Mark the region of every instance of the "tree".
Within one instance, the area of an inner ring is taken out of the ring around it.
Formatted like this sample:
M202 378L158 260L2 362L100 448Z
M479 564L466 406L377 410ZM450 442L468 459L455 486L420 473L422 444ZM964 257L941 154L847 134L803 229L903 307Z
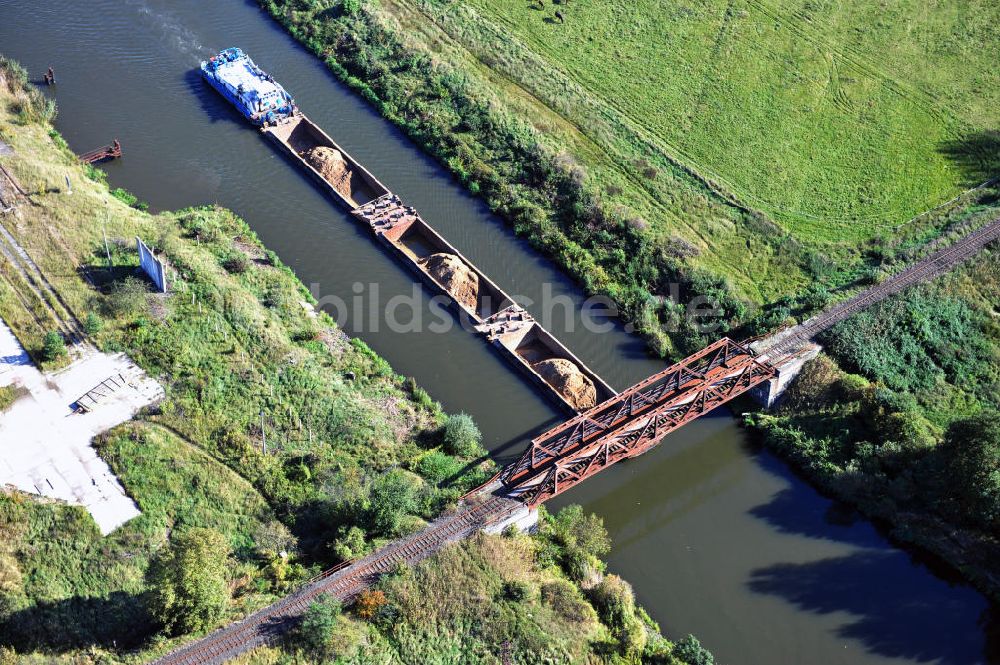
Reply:
M603 519L592 513L585 513L580 505L574 504L565 507L551 519L551 530L553 537L566 549L578 548L590 555L600 558L610 552L611 542L603 523Z
M66 355L67 351L65 341L62 335L56 331L49 331L44 338L42 354L44 360L50 362L54 361Z
M322 593L308 608L304 614L303 619L297 631L300 644L317 661L323 661L330 657L330 644L338 618L342 610L340 603L334 597Z
M955 421L949 426L942 449L945 456L949 482L954 486L962 513L971 516L974 520L995 524L1000 522L1000 414L995 411L985 411L971 417Z
M150 569L149 582L152 589L150 604L151 612L170 634L182 634L209 628L221 617L230 600L227 578L229 546L223 535L213 529L203 528L191 528L174 536L170 545L154 562Z
M461 413L449 417L445 426L444 439L444 449L448 454L464 457L472 457L481 451L481 433L469 414Z
M276 520L272 520L262 524L256 529L253 535L254 544L258 555L266 559L272 558L283 552L293 552L296 548L296 539L285 525Z
M674 647L672 654L673 656L687 665L715 665L714 657L709 651L702 647L699 641L692 635L688 635L687 637L677 642Z

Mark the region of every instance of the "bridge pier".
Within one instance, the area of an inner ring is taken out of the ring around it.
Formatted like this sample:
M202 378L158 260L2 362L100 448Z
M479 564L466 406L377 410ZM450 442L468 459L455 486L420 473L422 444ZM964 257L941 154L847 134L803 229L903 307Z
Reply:
M777 375L753 388L750 393L755 400L767 408L773 407L807 362L817 356L823 348L814 342L807 342L790 354L774 360L770 360L766 349L761 351L761 357L771 362L777 371Z

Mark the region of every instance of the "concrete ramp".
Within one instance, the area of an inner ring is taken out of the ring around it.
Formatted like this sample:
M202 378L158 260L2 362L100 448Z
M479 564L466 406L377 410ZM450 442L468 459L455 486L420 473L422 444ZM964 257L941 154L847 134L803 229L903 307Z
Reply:
M104 535L140 513L107 465L90 445L95 436L133 417L140 408L162 398L164 390L123 354L109 355L92 351L59 372L44 375L30 362L26 353L9 328L0 321L0 386L20 385L27 393L0 415L0 485L86 507Z

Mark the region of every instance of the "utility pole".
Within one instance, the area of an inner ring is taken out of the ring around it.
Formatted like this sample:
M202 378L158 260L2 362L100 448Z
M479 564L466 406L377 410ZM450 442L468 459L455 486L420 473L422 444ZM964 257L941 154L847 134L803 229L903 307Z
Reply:
M113 267L110 252L109 245L106 232L106 228L107 218L102 229L104 242L108 263L108 268L110 269Z
M262 410L260 411L261 425L261 434L262 450L262 454L266 454L266 435L264 427L264 411Z

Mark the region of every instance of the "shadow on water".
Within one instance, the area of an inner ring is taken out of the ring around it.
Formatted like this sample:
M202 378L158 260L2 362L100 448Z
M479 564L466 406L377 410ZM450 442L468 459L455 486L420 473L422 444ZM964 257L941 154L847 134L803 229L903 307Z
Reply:
M848 545L855 549L851 553L803 563L781 563L754 569L747 584L753 592L780 597L800 610L820 614L850 615L834 631L839 638L855 640L878 656L955 665L980 662L1000 663L1000 612L935 557L902 549L883 549L885 534L849 506L824 498L799 481L774 494L769 501L747 511L780 532ZM768 453L758 454L758 464L777 471L783 463Z
M864 528L867 523L859 513L845 504L827 499L820 495L809 485L804 482L796 482L775 493L768 502L753 507L748 512L755 517L762 520L779 532L794 535L803 535L811 538L834 541L864 547L874 547L881 541L874 529ZM750 453L755 455L757 463L767 472L774 475L787 475L789 467L779 459L762 451L758 445L754 444Z
M204 115L211 123L230 121L243 126L247 123L242 115L236 110L234 106L225 99L205 82L199 70L189 69L183 75L185 85L193 97L197 100Z
M1000 629L996 610L978 608L946 585L929 585L920 583L921 574L912 566L899 565L899 552L864 550L844 556L829 558L813 562L776 564L755 570L748 585L752 591L781 597L801 610L819 614L849 614L835 631L840 638L858 640L866 649L882 656L956 665L978 662L997 662ZM985 653L976 653L981 638L980 631L986 635Z
M961 171L964 177L964 184L971 186L977 186L987 181L1000 177L1000 130L991 130L974 133L963 137L942 143L938 150L957 166Z

